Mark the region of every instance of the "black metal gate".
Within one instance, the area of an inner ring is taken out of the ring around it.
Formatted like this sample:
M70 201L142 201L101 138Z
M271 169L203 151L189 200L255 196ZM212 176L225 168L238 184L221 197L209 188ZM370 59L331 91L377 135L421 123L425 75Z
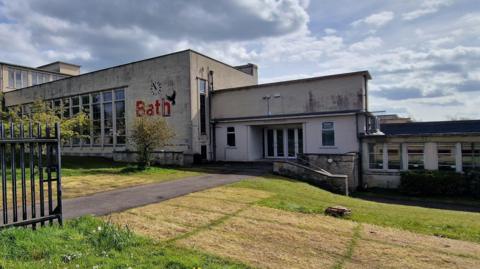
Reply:
M34 230L39 222L43 227L46 222L53 224L55 219L62 225L62 201L61 178L61 151L60 128L57 122L53 129L47 124L17 124L9 123L7 129L2 122L0 128L0 146L1 196L2 206L0 212L2 219L0 223L0 229L15 226L24 226L31 225Z

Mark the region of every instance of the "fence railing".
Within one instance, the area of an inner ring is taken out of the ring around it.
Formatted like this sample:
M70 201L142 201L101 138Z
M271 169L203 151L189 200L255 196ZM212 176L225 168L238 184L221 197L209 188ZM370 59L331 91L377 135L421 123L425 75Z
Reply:
M26 226L31 225L34 230L38 224L44 226L46 222L52 225L55 219L62 225L62 200L61 177L61 149L60 128L57 122L52 128L47 124L30 124L19 124L9 123L7 127L1 122L0 127L0 159L1 181L1 192L0 196L2 204L0 211L1 218L0 229L15 226Z

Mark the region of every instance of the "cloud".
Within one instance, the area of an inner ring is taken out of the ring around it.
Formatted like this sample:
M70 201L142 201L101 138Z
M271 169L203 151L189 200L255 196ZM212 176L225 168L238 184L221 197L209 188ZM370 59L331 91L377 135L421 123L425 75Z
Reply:
M358 26L362 24L366 24L367 25L376 27L380 27L386 24L391 21L394 17L394 13L390 11L384 11L382 12L373 14L369 16L359 20L354 21L352 24L354 26Z
M383 42L383 41L381 38L377 37L367 37L367 38L361 41L354 43L349 46L349 49L355 51L369 50L377 48L382 46Z
M239 48L243 43L264 38L279 37L299 32L306 32L309 19L306 9L310 1L302 0L264 1L256 0L217 1L214 5L200 0L187 1L183 0L173 1L146 0L141 2L126 0L120 0L113 2L89 0L75 1L49 0L27 0L5 1L0 0L1 4L0 14L9 19L10 23L0 23L0 35L12 38L10 32L21 31L17 44L29 44L30 54L36 54L34 63L56 60L75 61L92 69L108 66L112 61L123 62L154 56L169 52L173 49L183 49L185 45L201 47L208 43L218 47L227 42L234 44L231 48ZM242 53L229 49L240 57Z
M456 87L460 92L480 92L480 80L469 80L462 83Z
M408 12L402 14L402 19L405 20L414 20L423 16L435 13L439 11L442 7L450 6L454 2L451 0L424 0L418 9Z
M391 100L404 100L411 99L426 98L430 98L441 97L446 95L443 91L437 90L430 92L425 92L418 88L407 88L393 87L391 88L382 88L378 91L374 91L370 94L374 95Z

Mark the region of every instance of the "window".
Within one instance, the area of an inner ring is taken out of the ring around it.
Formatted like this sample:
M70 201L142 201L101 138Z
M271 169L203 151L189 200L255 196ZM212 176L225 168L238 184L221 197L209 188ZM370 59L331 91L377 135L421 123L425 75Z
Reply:
M333 146L335 145L334 124L333 122L323 122L322 125L322 145L325 146Z
M299 154L303 154L303 130L304 129L300 128L298 130L298 152Z
M227 146L234 147L236 146L235 129L234 127L227 127Z
M424 145L422 144L409 144L407 145L408 165L408 169L411 170L415 170L424 169Z
M92 95L92 133L93 133L92 137L93 145L97 146L102 144L101 137L102 133L101 114L102 114L100 101L101 97L99 93L95 93L93 94Z
M8 72L8 77L9 81L8 84L9 88L15 88L15 73L13 69L9 69Z
M71 98L72 110L71 108L72 117L76 115L80 112L80 98L77 96ZM72 139L72 145L74 146L78 146L80 143L80 138L77 137ZM75 126L74 131L79 133L82 131L78 128L80 127L76 127Z
M124 145L126 142L125 116L125 96L124 89L117 89L119 90L115 90L115 117L116 119L115 126L116 134L115 132L116 141L116 145Z
M89 119L93 119L92 118L90 114L90 97L88 94L86 95L81 96L81 108L82 112L86 114L89 118ZM87 126L83 127L82 132L82 136L81 141L82 139L82 145L90 145L91 143L91 123Z
M442 144L438 143L437 146L438 166L438 170L451 171L455 171L456 169L456 162L455 157L456 147L454 143L446 143Z
M113 145L113 107L112 100L113 96L111 91L107 91L102 93L103 99L103 144L106 145Z
M15 73L15 87L16 89L21 88L22 88L22 74L21 72L17 70Z
M283 157L284 155L284 134L283 129L277 129L276 131L275 129L276 135L276 142L277 156L279 157Z
M202 94L206 94L206 80L202 79L199 79L199 93Z
M480 143L471 143L467 142L469 143L462 143L462 155L463 171L469 171L473 169L480 169Z
M202 79L199 79L199 83L200 103L200 131L202 135L205 135L206 133L206 81Z
M288 157L294 157L295 155L295 129L287 129L287 145L288 153L287 151Z
M63 101L63 105L62 109L63 113L63 118L68 118L66 119L70 118L70 99L68 98L64 98Z
M267 132L267 156L273 157L274 155L274 130L272 129L268 129Z
M383 169L383 144L371 143L369 143L368 146L369 166L370 169Z
M400 169L402 168L401 149L401 144L387 144L388 162L388 169Z

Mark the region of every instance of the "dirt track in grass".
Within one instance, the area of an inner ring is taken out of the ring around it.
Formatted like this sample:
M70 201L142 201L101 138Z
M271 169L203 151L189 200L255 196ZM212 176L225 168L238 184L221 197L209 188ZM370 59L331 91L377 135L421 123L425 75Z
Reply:
M173 244L214 254L236 260L254 267L267 268L480 268L480 244L425 235L333 218L317 214L306 214L286 211L259 206L256 203L274 194L246 188L220 187L174 199L164 202L130 210L105 217L118 224L127 225L136 232L153 238L168 244Z

